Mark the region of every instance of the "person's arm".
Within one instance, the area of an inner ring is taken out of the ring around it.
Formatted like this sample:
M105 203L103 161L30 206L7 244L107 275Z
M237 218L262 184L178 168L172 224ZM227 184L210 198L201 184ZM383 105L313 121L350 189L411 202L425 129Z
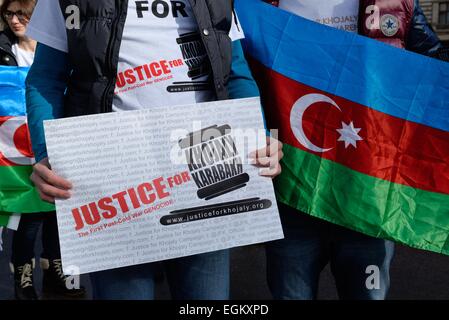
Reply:
M256 97L260 95L257 85L252 75L247 62L245 59L240 39L232 42L232 63L230 76L228 86L229 95L231 99L247 98L252 97Z
M431 55L432 57L442 61L449 62L449 48L447 47L440 47L436 52Z
M279 0L263 0L264 2L269 3L275 6L279 6Z
M231 99L256 97L260 96L260 93L256 83L252 75L247 62L245 58L240 40L233 41L232 51L232 61L231 72L228 87L229 95ZM249 158L254 161L254 165L260 168L260 175L274 178L281 173L280 161L283 156L282 148L283 146L281 142L274 138L267 136L267 148L250 153Z
M63 111L63 101L69 73L67 54L63 52L39 43L36 49L35 59L26 79L26 98L28 122L32 143L33 151L35 155L36 163L47 157L43 121L62 117Z
M417 0L415 0L414 8L414 12L407 41L407 45L406 49L414 52L429 56L433 54L442 46L440 41L438 37L431 26L428 22Z
M61 198L66 199L70 197L71 183L53 173L51 169L47 156L43 124L43 121L62 117L64 95L70 70L66 53L54 49L42 44L38 44L36 51L34 62L30 70L26 80L26 95L28 123L32 142L33 149L37 163L34 165L31 180L36 186L41 198L48 202L54 203L55 198Z

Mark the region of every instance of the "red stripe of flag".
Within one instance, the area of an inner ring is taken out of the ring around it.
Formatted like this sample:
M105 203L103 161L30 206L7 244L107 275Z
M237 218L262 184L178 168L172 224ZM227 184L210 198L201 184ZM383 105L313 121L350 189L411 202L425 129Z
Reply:
M374 110L370 108L299 83L284 76L252 60L252 69L259 82L269 128L279 129L280 140L295 147L341 164L354 170L374 177L419 189L440 193L449 194L449 132L447 132L397 118ZM341 111L329 103L319 102L312 104L304 113L303 122L304 134L310 141L314 145L324 149L329 148L334 148L327 152L314 152L299 142L290 125L290 117L293 105L302 97L308 94L321 94L330 98L337 104ZM343 122L347 125L353 123L355 128L360 128L359 135L363 141L356 141L357 148L351 145L347 147L343 141L337 141L342 136L337 130L343 128Z

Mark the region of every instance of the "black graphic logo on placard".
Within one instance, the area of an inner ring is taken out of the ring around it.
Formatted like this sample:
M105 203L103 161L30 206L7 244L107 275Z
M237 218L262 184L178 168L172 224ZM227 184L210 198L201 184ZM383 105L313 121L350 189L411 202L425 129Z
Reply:
M179 141L179 145L185 156L190 173L198 189L197 194L197 198L207 201L230 193L245 187L250 181L250 176L244 171L242 159L239 154L233 137L230 133L232 128L228 125L220 126L216 125L191 133ZM173 211L171 215L162 217L160 222L164 225L170 225L191 222L206 219L267 209L272 206L272 201L258 198L249 198L240 200Z
M172 211L170 215L162 217L160 221L162 225L168 226L173 225L192 222L202 220L239 214L268 209L272 206L272 202L269 200L256 198L242 200L206 206L191 208L180 210Z
M181 82L174 82L172 86L167 87L167 92L174 93L190 91L202 91L211 90L211 84L207 81L194 81L201 78L211 75L211 67L209 58L208 58L206 50L199 33L195 32L183 34L176 40L181 50L183 56L184 62L188 67L188 77L193 81Z
M249 175L243 171L243 167L242 160L238 153L234 139L229 133L231 128L228 124L220 127L214 126L190 134L179 142L179 144L185 155L190 173L198 188L197 196L201 199L209 200L216 197L233 191L240 188L244 187L249 180Z

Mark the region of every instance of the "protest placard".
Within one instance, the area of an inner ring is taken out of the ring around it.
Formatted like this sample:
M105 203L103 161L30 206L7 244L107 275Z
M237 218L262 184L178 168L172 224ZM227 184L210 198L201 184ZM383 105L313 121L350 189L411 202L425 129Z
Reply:
M45 121L45 132L50 163L55 173L73 182L72 197L68 200L57 200L56 204L63 266L65 274L80 274L169 259L279 239L283 236L271 178L259 176L259 170L248 162L248 153L266 146L266 134L259 98L254 98L180 106L175 106Z

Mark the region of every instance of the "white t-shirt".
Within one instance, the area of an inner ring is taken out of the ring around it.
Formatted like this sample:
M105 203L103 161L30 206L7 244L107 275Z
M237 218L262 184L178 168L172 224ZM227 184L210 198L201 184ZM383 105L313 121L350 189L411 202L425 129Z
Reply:
M286 10L313 21L343 30L353 32L357 32L358 26L359 4L359 0L280 0L279 7Z
M20 48L18 44L13 44L12 47L12 52L14 55L17 61L19 67L30 67L32 64L34 60L35 53L33 52L24 50Z
M196 103L214 100L214 91L208 80L211 75L210 63L200 36L197 24L188 0L179 0L173 1L163 0L155 2L130 0L128 6L128 13L125 24L119 56L118 71L113 107L114 111L130 110L169 105ZM46 45L62 51L67 52L67 36L65 28L65 22L58 1L41 0L37 4L27 31L27 35ZM233 41L244 37L240 27L234 24L229 35Z

